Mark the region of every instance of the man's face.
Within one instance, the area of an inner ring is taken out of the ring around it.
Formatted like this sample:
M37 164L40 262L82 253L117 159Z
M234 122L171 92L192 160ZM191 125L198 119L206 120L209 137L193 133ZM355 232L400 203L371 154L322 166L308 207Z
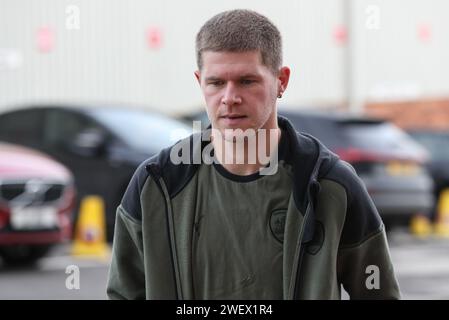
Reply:
M215 52L207 51L202 53L203 66L201 71L195 72L205 98L207 112L213 128L219 130L225 137L225 129L277 129L276 106L276 100L279 93L284 91L288 82L289 70L285 67L281 69L280 76L276 77L267 67L263 65L259 51L237 52Z

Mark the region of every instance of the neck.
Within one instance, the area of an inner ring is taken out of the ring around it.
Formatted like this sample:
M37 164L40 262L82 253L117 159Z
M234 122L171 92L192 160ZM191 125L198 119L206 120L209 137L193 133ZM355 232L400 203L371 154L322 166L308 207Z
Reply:
M240 175L249 175L257 172L268 164L273 156L277 149L281 136L281 131L277 126L276 128L263 130L264 131L259 130L256 135L245 137L238 137L234 139L226 139L222 136L217 138L212 137L212 141L214 148L216 158L225 169L233 174Z

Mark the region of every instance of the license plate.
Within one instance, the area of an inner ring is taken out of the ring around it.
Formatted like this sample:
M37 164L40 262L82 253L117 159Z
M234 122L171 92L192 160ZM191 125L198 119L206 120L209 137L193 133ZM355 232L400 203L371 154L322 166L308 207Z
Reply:
M387 171L390 175L397 176L409 176L416 175L419 171L419 166L415 164L396 162L391 162L387 164Z
M57 212L55 208L51 207L28 207L24 208L12 208L11 212L10 223L13 229L20 230L47 229L57 226Z

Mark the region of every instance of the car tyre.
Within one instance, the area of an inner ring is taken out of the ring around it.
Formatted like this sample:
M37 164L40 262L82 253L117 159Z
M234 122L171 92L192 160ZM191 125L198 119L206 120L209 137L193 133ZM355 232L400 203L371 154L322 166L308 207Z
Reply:
M41 258L46 255L52 246L50 245L19 245L13 246L0 247L0 256L3 260L3 263L7 266L28 266L32 265L38 261Z

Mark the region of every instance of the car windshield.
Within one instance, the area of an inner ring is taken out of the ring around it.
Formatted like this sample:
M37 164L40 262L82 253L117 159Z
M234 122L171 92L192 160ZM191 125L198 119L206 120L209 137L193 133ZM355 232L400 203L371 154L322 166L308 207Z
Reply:
M449 161L449 133L412 133L411 134L413 138L414 138L426 148L431 154L433 159L438 160L444 160Z
M90 111L94 118L108 128L127 143L133 147L144 152L154 152L154 150L160 150L191 134L192 129L181 122L159 114L145 111L135 110L118 110L112 109L96 109Z

